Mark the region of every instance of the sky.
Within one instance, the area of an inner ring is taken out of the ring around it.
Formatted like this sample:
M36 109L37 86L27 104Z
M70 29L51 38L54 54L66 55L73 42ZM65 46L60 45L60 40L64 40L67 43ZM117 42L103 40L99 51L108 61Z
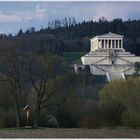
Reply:
M23 31L24 31L31 27L35 27L37 31L38 30L42 28L46 28L49 20L60 19L64 18L65 17L75 17L76 21L80 22L84 20L88 21L89 20L95 20L97 21L100 17L104 16L109 21L115 18L122 18L123 20L134 19L139 20L140 18L140 1L136 1L134 2L130 1L125 2L119 1L118 2L112 1L107 2L103 1L102 2L92 1L87 2L85 1L77 1L57 2L59 1L53 2L46 1L40 2L27 2L29 1L23 2L18 2L20 1L12 2L2 2L1 0L0 5L0 33L4 33L9 34L9 33L16 34L22 27Z

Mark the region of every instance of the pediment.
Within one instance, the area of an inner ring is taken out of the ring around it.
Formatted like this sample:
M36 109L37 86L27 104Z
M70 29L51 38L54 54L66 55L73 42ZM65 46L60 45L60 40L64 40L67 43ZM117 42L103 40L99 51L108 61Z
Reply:
M102 38L112 38L110 37L117 38L122 38L123 36L124 35L120 35L110 32L105 34L96 36L99 38L101 37Z

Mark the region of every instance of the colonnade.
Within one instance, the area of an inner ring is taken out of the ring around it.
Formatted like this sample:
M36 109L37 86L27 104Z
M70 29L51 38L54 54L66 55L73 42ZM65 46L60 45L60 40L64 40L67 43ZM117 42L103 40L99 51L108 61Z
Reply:
M112 48L123 48L123 39L98 39L98 47L101 48L107 49Z

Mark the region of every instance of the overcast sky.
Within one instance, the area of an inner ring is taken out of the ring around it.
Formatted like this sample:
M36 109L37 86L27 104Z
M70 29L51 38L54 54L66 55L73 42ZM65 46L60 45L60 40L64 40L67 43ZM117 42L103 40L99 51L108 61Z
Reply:
M21 28L24 30L31 27L35 27L36 29L40 29L42 26L43 28L47 27L48 20L59 19L66 17L75 17L78 22L85 20L98 20L98 18L103 16L107 18L109 20L111 20L115 18L122 18L123 20L132 19L140 19L140 2L110 2L98 2L92 1L94 2L0 2L0 33L7 33L5 34L11 33L15 34Z

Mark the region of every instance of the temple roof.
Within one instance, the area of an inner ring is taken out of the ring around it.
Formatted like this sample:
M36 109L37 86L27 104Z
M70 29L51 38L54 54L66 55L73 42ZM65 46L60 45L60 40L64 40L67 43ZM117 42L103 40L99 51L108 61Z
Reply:
M123 35L120 35L110 32L102 35L98 35L95 37L97 37L101 38L99 37L103 38L106 37L104 38L109 37L115 37L116 38L121 37L122 39Z
M123 35L119 35L111 32L101 35L98 35L90 39L91 40L93 40L99 38L123 38L124 36Z

